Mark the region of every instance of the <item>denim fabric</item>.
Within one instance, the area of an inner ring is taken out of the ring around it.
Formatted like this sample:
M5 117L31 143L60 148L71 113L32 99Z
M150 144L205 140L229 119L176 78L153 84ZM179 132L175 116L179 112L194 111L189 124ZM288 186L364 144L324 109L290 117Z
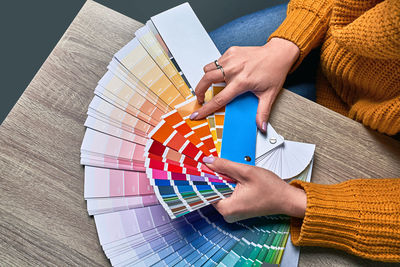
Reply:
M286 17L287 4L283 4L269 8L241 17L230 22L209 33L211 38L221 53L222 55L230 46L260 46L265 44L269 36L276 30ZM315 102L316 96L315 81L317 68L319 60L319 50L314 50L305 58L299 68L287 77L284 87L289 90Z

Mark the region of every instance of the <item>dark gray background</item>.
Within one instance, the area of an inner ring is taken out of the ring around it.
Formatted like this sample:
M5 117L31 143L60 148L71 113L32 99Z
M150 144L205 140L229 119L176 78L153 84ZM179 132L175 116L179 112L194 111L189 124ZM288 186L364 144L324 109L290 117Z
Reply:
M0 19L1 35L0 39L1 63L0 75L1 79L0 114L0 122L2 122L34 76L85 2L81 0L10 0L0 2ZM271 6L285 2L285 0L253 0L249 1L237 0L198 0L189 2L206 29L210 31L237 17ZM95 1L137 20L143 22L147 21L151 16L187 1L173 0L97 0Z

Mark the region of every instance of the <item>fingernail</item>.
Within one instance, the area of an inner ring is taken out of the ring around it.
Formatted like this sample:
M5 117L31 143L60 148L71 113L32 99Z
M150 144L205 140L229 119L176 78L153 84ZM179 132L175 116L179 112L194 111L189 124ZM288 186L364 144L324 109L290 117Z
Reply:
M189 118L192 120L196 119L197 115L198 117L198 112L195 112L191 114Z
M215 161L215 158L211 156L209 157L204 157L203 160L204 163L211 164Z
M263 122L262 125L262 129L265 133L267 126L266 122Z

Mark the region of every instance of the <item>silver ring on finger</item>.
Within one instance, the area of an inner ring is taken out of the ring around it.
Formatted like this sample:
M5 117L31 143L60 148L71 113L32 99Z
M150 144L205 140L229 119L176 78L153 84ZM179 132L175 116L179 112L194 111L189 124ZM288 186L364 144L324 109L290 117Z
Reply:
M215 60L214 63L217 69L223 68L222 67L218 62L218 60Z
M225 74L224 70L222 66L221 65L218 69L222 72L223 78L225 81Z

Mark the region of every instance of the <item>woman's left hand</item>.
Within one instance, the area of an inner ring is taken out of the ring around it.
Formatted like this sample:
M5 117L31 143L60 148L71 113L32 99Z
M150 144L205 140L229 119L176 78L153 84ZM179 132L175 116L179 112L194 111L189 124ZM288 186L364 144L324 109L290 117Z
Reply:
M251 91L259 98L259 102L256 119L257 126L262 132L266 132L267 123L272 105L283 85L287 75L290 69L299 56L300 50L295 44L287 40L276 38L272 38L266 45L257 47L232 47L227 50L218 61L218 64L223 67L218 70L216 62L212 62L204 67L205 74L196 87L195 91L199 104L204 102L205 93L212 83L226 82L226 87L201 108L191 115L190 119L201 119L224 106L237 96L247 91Z

